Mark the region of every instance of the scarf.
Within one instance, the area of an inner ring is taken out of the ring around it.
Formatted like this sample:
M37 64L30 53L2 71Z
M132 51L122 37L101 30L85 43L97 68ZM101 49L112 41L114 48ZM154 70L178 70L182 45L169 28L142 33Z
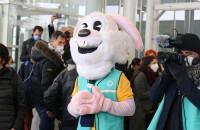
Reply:
M152 69L148 67L149 68L141 67L139 68L139 72L143 72L145 75L147 79L148 84L151 86L152 86L158 77L160 75L156 72L157 73L153 72L153 70Z
M193 80L193 84L194 82L195 86L199 86L200 84L200 63L196 65L188 66L186 64L186 69L188 77Z

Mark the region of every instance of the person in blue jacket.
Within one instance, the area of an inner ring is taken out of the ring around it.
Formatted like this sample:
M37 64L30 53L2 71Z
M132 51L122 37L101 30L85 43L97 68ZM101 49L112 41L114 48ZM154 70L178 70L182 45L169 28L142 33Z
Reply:
M33 62L34 62L31 58L30 62L28 61L25 62L21 64L20 68L18 73L22 80L24 85L25 99L26 106L26 110L24 120L24 127L26 130L30 130L31 128L32 120L33 116L32 109L34 108L31 100L31 89L30 87L32 83L31 82L31 78L29 77L31 77Z
M199 130L200 128L200 70L200 64L199 62L200 58L199 53L200 55L200 39L194 34L185 34L181 36L182 42L179 48L184 56L184 62L181 66L173 62L165 63L163 64L164 70L160 77L159 77L151 88L150 97L151 100L157 103L161 102L159 107L147 130ZM195 63L196 60L196 65Z

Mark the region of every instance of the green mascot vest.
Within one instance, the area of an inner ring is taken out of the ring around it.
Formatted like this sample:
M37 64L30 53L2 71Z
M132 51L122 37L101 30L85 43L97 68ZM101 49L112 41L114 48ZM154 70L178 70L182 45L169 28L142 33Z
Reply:
M200 110L194 105L185 97L184 97L182 101L182 119L183 129L186 130L200 130ZM164 96L159 107L150 124L148 128L148 130L156 130L157 126L160 116L161 113L163 108L164 100Z
M98 86L104 97L111 99L113 101L117 102L117 96L116 92L117 92L118 85L120 78L122 72L117 70L113 68L109 74L101 79L100 79L96 81L95 86ZM124 118L119 116L117 116L104 112L100 112L95 114L95 130L123 130L123 122ZM84 77L79 76L78 79L78 91L84 90L88 90L87 86L88 82L89 81L83 78ZM80 118L77 130L88 130L88 127L81 127L80 122Z

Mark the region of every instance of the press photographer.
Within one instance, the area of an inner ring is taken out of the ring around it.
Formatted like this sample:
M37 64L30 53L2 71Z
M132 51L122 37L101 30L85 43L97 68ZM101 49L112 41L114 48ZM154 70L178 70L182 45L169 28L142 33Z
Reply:
M188 34L190 33L175 37L170 37L163 40L168 42L168 44L164 46L168 48L173 48L174 52L171 53L167 52L158 52L158 61L163 64L164 70L160 77L159 77L151 88L150 97L151 100L157 103L161 102L159 107L151 123L148 128L148 130L191 130L196 129L194 130L200 129L200 124L199 126L200 118L200 90L199 92L200 86L200 55L199 57L200 51L200 39L194 34Z

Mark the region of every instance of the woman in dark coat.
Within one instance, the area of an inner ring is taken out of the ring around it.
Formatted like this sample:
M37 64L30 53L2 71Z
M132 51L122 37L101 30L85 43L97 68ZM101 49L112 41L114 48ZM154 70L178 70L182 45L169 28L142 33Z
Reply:
M24 118L25 110L24 95L24 91L23 84L20 77L18 75L13 69L5 67L6 63L7 64L9 57L8 51L6 47L2 44L0 42L0 129L3 130L23 130L24 128Z
M154 106L154 103L150 101L149 96L150 91L151 87L156 80L159 75L158 74L158 69L159 67L156 58L152 56L147 56L142 59L142 64L134 80L134 95L136 107L136 110L135 115L133 115L130 119L130 125L129 129L132 130L146 130L148 125L150 122L151 118L152 118L156 108L157 108L155 104Z

